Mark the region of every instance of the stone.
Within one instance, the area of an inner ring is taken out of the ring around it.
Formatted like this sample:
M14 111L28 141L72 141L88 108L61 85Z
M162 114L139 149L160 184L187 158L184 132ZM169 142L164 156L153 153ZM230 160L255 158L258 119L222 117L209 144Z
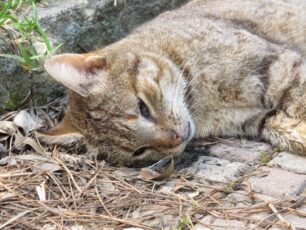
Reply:
M211 228L206 227L202 224L199 223L195 225L192 229L193 230L211 230Z
M227 143L222 143L211 146L208 150L209 154L220 158L232 161L236 161L253 165L257 164L260 160L261 154L264 153L268 153L272 152L272 147L268 144L261 142L245 140L246 139L234 139L236 140L232 140Z
M5 107L5 106L9 99L9 94L7 90L1 85L0 86L0 111L6 108ZM2 102L4 103L1 103Z
M220 219L218 218L214 219L214 217L210 215L206 216L205 216L199 223L194 226L193 230L208 230L212 229L216 230L233 229L245 229L245 223L241 221L237 220L229 219L228 220L224 219Z
M276 157L266 165L270 166L279 167L279 168L290 171L291 172L303 174L306 174L306 158L303 156L301 156L293 154L286 152L283 152L279 153L277 157Z
M145 220L141 223L144 225L152 227L150 228L159 229L168 229L172 226L175 226L178 220L176 215L164 214L163 211L167 208L160 206L156 205L156 206L152 205L148 205L143 207L138 208L131 213L130 215L131 219L133 219L137 220L141 219Z
M114 0L46 0L48 7L38 7L38 15L41 26L49 37L54 47L61 43L63 44L58 53L73 52L80 53L103 47L122 38L128 34L138 25L156 16L163 11L173 9L188 1L186 0L158 0L146 1L138 0L132 1L118 0L116 6L114 6ZM0 113L6 110L14 110L20 107L21 102L27 95L30 91L34 104L43 104L57 97L62 94L64 88L53 82L43 71L30 73L22 69L15 60L0 57ZM10 39L0 27L1 38L0 39L0 53L8 54L12 54ZM35 44L35 46L42 50L41 44Z
M123 230L143 230L143 228L135 227L132 227L128 228L123 228Z
M290 223L292 227L290 228L292 229L305 230L306 228L306 217L302 217L297 215L289 214L285 214L287 215L282 215L283 219ZM271 230L283 230L286 228L279 227L275 225L268 229Z
M237 190L239 191L235 191L228 195L225 200L222 204L223 206L228 207L245 207L252 204L252 201L248 195L248 194L246 191L242 190Z
M247 229L252 229L256 230L261 229L265 229L270 225L267 223L275 221L276 218L274 214L271 212L264 211L262 212L255 213L249 216L249 217L251 220L249 224ZM264 220L268 222L266 222L262 221Z
M297 174L280 169L267 167L261 167L260 170L268 174L264 176L256 175L249 178L249 182L251 186L251 189L258 193L275 197L296 197L302 193L306 186L306 175Z
M198 160L199 161L194 162L192 166L190 168L195 172L194 176L196 179L205 183L205 180L213 181L218 182L227 183L231 182L235 180L246 172L250 167L247 165L243 163L237 162L231 162L227 160L221 159L215 157L207 156L200 156Z
M305 229L306 227L306 217L303 217L291 214L287 214L282 217L296 228L301 229Z

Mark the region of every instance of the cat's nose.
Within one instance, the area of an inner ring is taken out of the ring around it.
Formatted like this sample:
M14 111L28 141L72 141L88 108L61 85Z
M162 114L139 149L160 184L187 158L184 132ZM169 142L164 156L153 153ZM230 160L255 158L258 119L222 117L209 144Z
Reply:
M185 141L184 135L181 135L174 130L172 129L170 130L171 140L171 144L170 142L171 147L175 147L181 144Z

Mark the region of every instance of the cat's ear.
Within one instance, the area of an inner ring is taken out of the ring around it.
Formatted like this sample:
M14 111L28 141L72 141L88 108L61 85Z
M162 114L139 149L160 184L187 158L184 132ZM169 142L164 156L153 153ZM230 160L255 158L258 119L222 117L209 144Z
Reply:
M76 129L68 120L64 118L56 127L52 128L49 130L44 132L38 131L36 133L37 137L42 141L48 144L53 144L70 145L76 142L81 140L83 137L79 130Z
M72 90L82 96L86 97L91 93L95 91L95 89L103 87L103 79L98 73L102 71L106 66L106 62L105 58L96 55L82 54L62 54L54 56L50 59L45 62L44 66L47 72L56 80L61 83L68 88Z

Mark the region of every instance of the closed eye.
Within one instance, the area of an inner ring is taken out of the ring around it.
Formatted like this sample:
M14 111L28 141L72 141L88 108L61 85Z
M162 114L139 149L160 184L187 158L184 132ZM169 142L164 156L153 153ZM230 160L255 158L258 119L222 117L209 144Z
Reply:
M138 149L133 153L133 157L134 155L136 157L141 155L145 153L145 151L149 148L147 147L142 147Z
M139 102L138 104L139 110L141 115L148 120L152 120L152 119L148 106L140 99L139 98Z

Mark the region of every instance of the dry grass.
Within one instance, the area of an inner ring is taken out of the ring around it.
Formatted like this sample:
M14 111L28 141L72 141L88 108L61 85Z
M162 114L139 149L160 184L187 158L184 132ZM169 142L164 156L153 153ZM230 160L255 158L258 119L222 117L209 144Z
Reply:
M284 213L289 212L306 217L305 213L295 210L305 201L305 195L296 200L278 200L271 202L265 201L251 191L244 193L246 201L243 205L238 205L227 200L227 185L221 184L208 184L199 183L187 169L175 173L165 181L157 182L138 179L139 170L123 168L114 168L103 162L90 161L85 155L68 154L56 146L49 149L44 146L37 152L23 144L14 144L13 135L1 139L6 149L5 156L0 161L0 229L121 229L125 227L139 227L145 229L159 229L163 226L174 229L189 229L196 224L206 215L210 215L216 218L233 219L242 221L246 224L253 222L254 226L267 228L273 225L290 229L296 229L282 217ZM38 109L49 115L49 125L56 121L61 105L54 103ZM203 223L202 224L213 229L227 229L227 226L211 224ZM12 113L2 116L1 120L12 121L17 113ZM268 213L264 218L256 219L253 214ZM230 229L246 229L246 227L231 227ZM35 138L30 132L29 137Z

